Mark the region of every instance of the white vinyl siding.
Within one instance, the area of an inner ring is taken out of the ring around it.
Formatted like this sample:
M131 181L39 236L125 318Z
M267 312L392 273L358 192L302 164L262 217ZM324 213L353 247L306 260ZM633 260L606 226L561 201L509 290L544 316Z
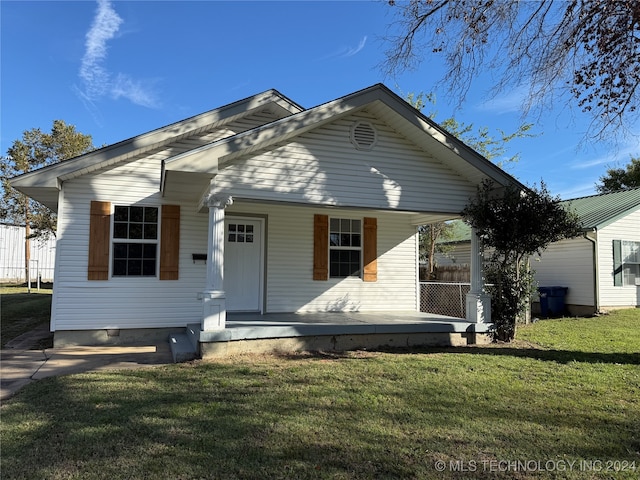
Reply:
M111 201L113 205L133 205L162 206L163 200L158 192L159 170L156 161L140 160L132 164L65 182L62 215L59 221L59 267L56 283L56 306L52 326L53 330L73 330L117 328L154 328L180 326L201 321L202 305L196 295L205 288L207 266L202 262L193 262L192 253L206 253L208 214L196 212L195 204L181 205L180 254L180 275L178 281L164 282L155 278L111 278L107 281L87 282L89 211L91 200ZM341 310L345 311L416 310L415 228L409 224L410 215L341 209L339 215L348 218L375 216L378 220L378 282L365 283L360 278L332 279L326 282L312 281L313 257L313 214L328 212L324 209L277 205L244 204L239 200L225 212L229 215L243 212L266 217L266 312L276 312ZM137 172L134 182L118 171L122 168Z
M410 223L411 215L402 212L458 214L475 193L475 186L384 124L362 113L344 118L304 134L293 142L229 164L215 177L215 190L233 195L235 203L225 211L227 215L246 214L265 218L265 279L264 312L276 312L417 310L416 229ZM163 198L159 190L162 160L201 142L210 141L266 120L257 116L226 125L225 129L198 139L182 140L171 148L140 159L90 173L64 182L60 203L58 258L52 325L53 330L70 330L174 327L202 321L202 304L196 296L206 285L206 264L192 261L192 254L207 253L208 214L197 213L195 202L179 202ZM181 205L179 279L175 281L160 281L157 277L111 278L105 281L87 281L88 236L91 201L102 201L117 205L161 206L168 203ZM363 282L361 278L334 278L327 281L313 281L313 214L350 218L376 217L377 221L377 282ZM358 151L350 141L350 130L357 120L372 122L377 132L377 142L372 151ZM329 210L320 205L331 205L343 208Z
M636 210L623 218L605 227L598 232L598 243L600 263L599 279L600 285L600 304L602 308L611 307L640 306L640 286L631 285L619 286L614 285L613 240L622 240L640 242L640 210Z
M560 286L569 288L564 302L569 305L594 306L595 285L594 280L595 271L593 255L593 243L582 237L565 240L550 245L539 258L536 254L532 257L531 267L535 272L535 279L540 287Z
M64 183L63 207L58 226L58 258L54 300L56 304L52 316L52 330L165 327L180 326L201 321L202 306L196 294L204 288L205 271L201 261L194 265L191 253L206 253L207 216L195 213L195 206L189 203L181 208L180 251L180 279L176 281L161 281L156 277L120 278L110 278L106 281L87 281L88 236L90 201L95 200L108 201L115 205L129 205L162 206L163 200L158 192L160 169L158 162L150 160L140 160L99 174L90 174ZM136 173L129 176L125 172Z
M476 193L475 186L471 184L425 152L419 149L385 125L363 115L352 115L302 135L293 142L274 148L250 158L237 160L227 165L215 179L215 189L219 192L233 191L236 198L245 198L281 201L286 194L287 202L423 212L441 212L458 213ZM350 130L357 120L368 121L375 125L378 134L377 145L370 151L357 150L350 141Z
M293 206L246 204L236 203L226 211L228 215L243 213L268 216L267 227L267 242L266 283L267 287L266 312L360 311L392 310L403 311L416 311L416 228L410 225L408 215L352 210L336 210L334 215L345 218L377 217L378 262L377 266L378 278L376 282L363 282L361 278L335 278L324 281L313 281L313 216L318 213L327 214L328 210Z

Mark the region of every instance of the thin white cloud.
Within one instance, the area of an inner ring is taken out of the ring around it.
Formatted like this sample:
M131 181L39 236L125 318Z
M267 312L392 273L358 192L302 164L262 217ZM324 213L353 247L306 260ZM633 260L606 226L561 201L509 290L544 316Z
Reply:
M563 200L578 198L586 196L590 196L597 193L595 186L595 182L585 183L587 182L579 184L570 186L563 189L557 195Z
M576 170L581 170L603 165L610 164L615 157L606 156L605 157L601 157L589 160L576 161L571 165L571 169Z
M86 36L86 48L80 69L80 76L87 88L87 95L90 97L102 96L108 91L110 82L109 75L102 65L107 56L107 41L113 39L123 21L112 8L108 0L98 0L98 9L91 28Z
M111 95L116 99L123 97L128 99L135 104L147 107L155 107L157 102L147 86L143 86L142 82L134 81L130 76L123 74L118 74L111 88Z
M521 112L527 96L527 92L526 88L521 86L513 90L509 93L505 95L495 97L482 103L478 104L476 108L481 111L499 114L511 113L516 112Z
M334 52L319 59L324 60L334 58L345 58L354 56L364 49L368 38L366 35L360 41L357 46L345 46Z
M355 55L361 51L365 47L367 40L367 36L364 36L360 41L356 48L350 47L346 48L344 52L341 56L344 57L350 57Z
M120 27L123 23L122 19L113 8L109 0L98 0L98 8L91 27L86 35L85 52L80 67L79 76L83 83L84 89L78 89L83 100L93 106L95 101L106 96L116 99L125 98L137 105L148 107L156 107L156 101L148 82L139 81L124 73L114 75L107 70L104 65L107 58L108 42L117 36Z
M614 167L627 164L629 161L631 156L637 156L639 149L637 143L631 142L614 149L606 154L598 157L586 160L580 160L573 162L570 166L571 169L576 170L581 170L599 166ZM605 172L603 169L603 175Z

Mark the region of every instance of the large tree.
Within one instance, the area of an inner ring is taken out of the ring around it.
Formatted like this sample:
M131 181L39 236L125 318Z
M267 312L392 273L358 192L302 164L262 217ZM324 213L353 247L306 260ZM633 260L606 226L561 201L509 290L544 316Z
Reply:
M640 157L636 158L631 158L630 163L625 166L627 167L609 168L605 176L600 177L600 183L596 184L597 190L601 193L608 193L627 189L640 187Z
M533 125L529 123L523 123L512 133L507 133L498 128L496 136L490 132L489 127L481 127L477 128L472 124L461 123L453 117L449 117L439 122L440 126L501 168L518 161L519 154L512 154L507 156L508 149L507 144L511 141L518 138L534 137L537 135L530 132ZM420 241L420 260L426 262L428 266L428 279L435 279L436 264L434 260L436 252L446 255L451 248L442 242L454 236L454 224L450 222L438 222L419 227ZM405 100L415 108L422 111L430 104L435 107L436 101L434 93L415 93L411 92L405 95ZM437 112L433 110L426 115L436 122Z
M452 248L444 242L452 239L454 234L454 224L450 222L436 222L418 227L419 237L419 251L420 261L427 263L427 279L432 280L436 279L436 266L435 257L436 253L447 255Z
M497 340L508 341L514 339L517 319L524 313L534 289L533 273L528 266L529 257L535 253L539 253L550 244L563 239L578 236L580 229L580 223L576 214L562 208L559 197L552 197L543 182L539 189L533 188L524 191L514 186L507 186L501 194L497 194L492 183L486 180L478 189L477 197L469 203L462 213L463 218L474 228L486 247L493 252L486 272L487 288L492 297L491 304L492 320L496 327L495 335Z
M11 178L85 153L93 149L91 136L77 132L75 126L66 124L63 120L54 120L50 134L36 128L23 132L22 138L14 141L7 151L6 155L0 158L0 175L3 190L0 199L0 214L3 222L25 225L30 228L32 237L55 234L55 215L46 207L20 193L11 186L9 182Z
M29 240L35 237L55 235L56 223L56 216L50 209L14 189L9 182L12 177L32 171L36 169L75 157L93 149L92 137L76 131L75 126L66 124L63 120L54 120L50 134L35 128L24 132L21 139L15 140L4 156L0 158L0 178L2 186L0 201L0 221L26 226L25 251L25 270L28 279L29 259Z
M477 127L473 124L458 121L454 116L439 120L437 110L432 110L425 114L448 132L503 169L516 162L520 159L518 153L507 156L508 152L507 144L516 138L535 138L538 134L532 132L533 123L521 123L516 130L511 133L498 129L492 134L488 126ZM436 98L434 93L417 93L411 92L405 95L405 100L418 110L422 111L429 105L436 107Z
M390 0L389 4L396 10L396 33L387 38L390 45L383 67L390 74L414 68L432 55L442 55L447 67L442 83L462 102L474 80L485 71L498 75L493 94L524 87L528 90L522 105L524 114L533 106L542 107L558 103L558 94L594 117L588 135L604 139L625 129L636 116L640 91L640 0L576 0L564 1L542 0L533 2L510 0L414 0L398 2Z

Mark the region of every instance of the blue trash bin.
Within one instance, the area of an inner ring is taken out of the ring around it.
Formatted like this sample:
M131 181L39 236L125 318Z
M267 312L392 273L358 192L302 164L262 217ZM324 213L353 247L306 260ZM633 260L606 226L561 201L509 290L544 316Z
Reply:
M565 297L569 287L555 286L538 288L540 298L541 316L543 317L560 316L564 314L565 310Z

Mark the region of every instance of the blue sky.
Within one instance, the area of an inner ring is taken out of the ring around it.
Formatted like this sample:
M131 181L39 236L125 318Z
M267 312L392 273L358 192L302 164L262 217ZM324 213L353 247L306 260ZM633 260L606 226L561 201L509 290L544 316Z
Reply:
M474 83L465 102L456 110L457 101L434 87L443 72L439 57L427 58L417 69L390 79L379 69L387 46L383 40L395 17L385 1L290 1L286 2L148 1L51 1L39 2L2 0L0 7L1 22L0 149L1 154L26 130L37 127L47 132L56 118L76 126L80 132L92 135L95 146L114 143L273 88L307 109L380 82L403 97L410 92L433 92L437 99L436 106L425 110L437 112L436 121L453 115L459 122L512 132L522 123L518 90L491 100L486 97L490 72ZM609 166L624 166L632 156L640 155L637 139L624 140L616 145L581 144L590 118L559 104L557 110L545 112L544 116L524 119L535 124L536 137L509 142L509 155L520 153L520 161L506 169L526 185L539 184L543 179L553 195L570 198L596 193L594 185Z

